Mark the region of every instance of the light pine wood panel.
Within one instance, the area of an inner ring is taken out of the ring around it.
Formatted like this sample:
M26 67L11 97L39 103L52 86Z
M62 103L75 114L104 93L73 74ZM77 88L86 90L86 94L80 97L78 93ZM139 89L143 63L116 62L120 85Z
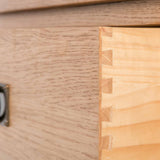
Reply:
M1 0L0 3L0 12L7 12L23 10L27 10L43 8L53 7L70 6L87 5L92 4L103 3L112 2L121 1L125 1L123 0L43 0L45 1L39 0L21 0L13 0L15 1L9 0Z
M20 12L9 14L0 14L0 28L13 27L35 27L54 27L52 26L62 27L66 26L70 27L77 26L75 27L89 26L87 27L94 26L124 26L129 25L127 26L144 25L160 25L160 15L159 11L160 5L160 0L130 0L123 2L111 3L100 5L87 6L79 7L74 7L54 9L49 9L36 11Z
M160 33L160 28L127 28L103 27L100 30L100 101L100 144L99 148L100 156L100 160L105 160L109 159L114 160L146 160L159 159L160 157L159 151L160 147L160 128L159 130L160 122L160 70L160 43L159 39Z
M98 160L98 154L98 94L98 28L62 28L25 29L0 29L0 82L10 84L10 127L7 128L0 126L0 159L3 160L59 160L69 160L73 159L80 160Z

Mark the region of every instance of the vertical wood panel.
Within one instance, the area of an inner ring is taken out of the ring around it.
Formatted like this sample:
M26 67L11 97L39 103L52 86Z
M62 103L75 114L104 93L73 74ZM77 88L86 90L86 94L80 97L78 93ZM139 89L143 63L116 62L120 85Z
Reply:
M117 27L109 28L100 28L100 71L101 69L100 80L101 86L100 93L101 97L100 104L100 160L105 160L109 159L116 160L144 160L159 159L160 155L159 153L160 133L159 124L160 126L160 86L160 43L159 39L160 33L160 28L115 28ZM108 79L112 79L112 83L108 83ZM109 89L112 88L112 91Z

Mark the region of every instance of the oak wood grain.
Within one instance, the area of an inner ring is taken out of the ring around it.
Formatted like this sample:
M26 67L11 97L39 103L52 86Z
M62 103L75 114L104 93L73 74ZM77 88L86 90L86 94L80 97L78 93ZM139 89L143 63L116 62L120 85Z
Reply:
M0 126L0 159L3 160L51 160L69 160L73 159L80 160L97 160L98 156L98 69L98 28L62 28L25 29L0 29L0 82L10 84L10 127L6 128Z
M160 139L160 97L160 55L160 43L159 39L160 33L160 28L134 28L102 27L100 31L100 83L101 87L100 92L101 97L100 102L100 147L99 145L100 160L112 159L113 160L144 160L159 159ZM111 83L107 83L110 79Z
M27 10L43 8L58 7L66 6L70 6L87 5L92 4L105 3L110 2L125 1L123 0L44 0L46 1L38 0L28 0L13 0L15 1L9 0L1 0L0 3L0 11L1 13L6 12L16 11Z
M54 27L52 26L61 27L67 26L70 27L76 27L89 26L87 27L95 26L99 27L100 26L142 26L155 26L160 25L160 15L159 11L160 5L160 0L127 0L129 1L121 2L104 4L79 7L74 7L51 9L32 11L20 12L9 14L0 14L0 27L3 28L10 27L8 28L15 27L13 28L22 27L36 28L45 27Z

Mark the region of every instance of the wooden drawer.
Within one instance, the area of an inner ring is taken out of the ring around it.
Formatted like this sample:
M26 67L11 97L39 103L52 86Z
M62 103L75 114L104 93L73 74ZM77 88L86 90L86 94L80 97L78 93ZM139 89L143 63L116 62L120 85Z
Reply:
M0 125L0 159L3 160L59 160L69 160L73 159L80 160L89 160L98 159L98 73L98 28L87 28L64 28L22 29L0 29L0 82L10 84L10 126L5 128Z
M97 27L61 27L63 28L52 27L53 28L30 29L0 29L0 77L1 83L6 83L10 85L10 125L8 128L0 127L0 141L1 147L0 152L1 160L37 159L44 160L48 159L65 160L75 159L82 160L98 160L98 144L100 143L99 152L99 159L102 160L110 159L115 160L142 160L159 159L159 143L160 139L158 126L160 117L159 108L159 40L160 28L130 28L108 27L100 28L100 56L98 54L99 42L99 31ZM100 65L100 104L99 103L99 82L98 73ZM100 120L98 120L98 105L100 108ZM98 128L100 125L100 132L98 136ZM98 64L99 57L101 62ZM98 137L100 135L100 142Z
M100 110L100 160L104 160L108 159L115 160L150 160L154 159L156 160L160 159L159 149L160 151L160 131L159 127L160 123L160 99L159 95L160 79L160 43L159 39L160 35L160 28L154 28L104 28L100 28L100 70L101 88L100 93L101 97Z
M159 130L157 129L159 125L159 99L158 95L159 75L159 54L159 29L127 28L100 28L100 57L99 54L99 26L154 26L160 24L159 10L160 4L160 0L131 0L115 3L105 3L113 0L85 0L73 1L55 0L40 2L39 0L29 1L25 0L20 2L19 0L12 2L2 0L0 3L0 12L22 11L11 13L0 13L0 83L6 83L10 85L10 126L7 128L0 126L0 160L36 160L99 160L105 160L109 159L114 160L159 160ZM102 96L99 99L99 89ZM142 97L145 92L147 97ZM104 67L104 73L100 71ZM101 81L102 75L105 81ZM106 56L104 61L103 53ZM141 133L148 133L145 136ZM106 106L101 106L103 102ZM98 118L100 112L100 122ZM147 132L148 127L151 132ZM40 10L40 8L49 8L45 9Z

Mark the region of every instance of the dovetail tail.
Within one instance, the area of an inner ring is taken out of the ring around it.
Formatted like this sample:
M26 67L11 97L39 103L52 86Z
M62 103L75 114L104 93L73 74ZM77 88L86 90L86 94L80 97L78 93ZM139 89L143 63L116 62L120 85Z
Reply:
M110 135L106 136L105 136L101 138L101 151L102 149L107 150L111 150L112 149L113 137Z
M112 109L113 111L112 107L108 107L106 108L102 108L101 111L101 120L104 121L111 122L112 120Z
M102 27L101 30L102 36L112 37L112 28L110 27Z
M109 79L102 79L102 83L101 81L102 85L102 89L101 87L103 93L112 93L112 78L107 78Z
M103 51L102 54L102 64L104 65L108 65L112 66L113 64L113 54L112 50L105 50L107 51Z

